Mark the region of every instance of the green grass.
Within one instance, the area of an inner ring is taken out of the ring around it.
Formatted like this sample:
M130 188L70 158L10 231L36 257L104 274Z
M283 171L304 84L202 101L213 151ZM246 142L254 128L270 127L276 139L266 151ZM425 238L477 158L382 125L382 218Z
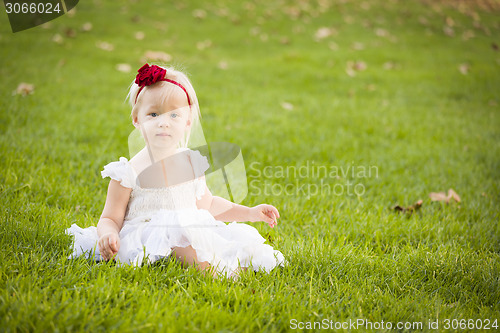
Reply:
M422 322L427 332L429 321L439 320L442 331L445 319L500 319L500 232L499 227L500 181L500 52L492 46L500 44L499 12L469 6L465 11L446 5L424 5L417 1L366 1L371 7L363 10L357 1L324 1L332 5L323 13L317 3L257 1L253 9L227 1L207 2L180 2L176 7L163 1L80 1L72 18L66 15L51 22L47 29L38 27L12 35L6 15L0 13L0 150L0 319L4 331L287 331L293 318L302 323L327 319L339 322L363 318L372 322ZM207 142L228 141L241 146L250 181L263 191L252 191L243 204L271 203L279 209L282 217L276 229L254 224L265 238L287 258L291 265L267 274L246 274L237 282L209 279L171 263L136 269L67 259L71 240L63 231L73 223L85 226L96 225L105 201L107 182L99 176L104 165L128 154L127 135L133 130L124 96L146 50L165 51L174 57L172 63L188 70L198 94ZM326 193L306 196L296 188L322 184L320 177L262 174L266 166L275 173L279 167L298 167L314 163L318 167L377 166L379 177L325 177L324 184L362 184L365 190L362 196ZM430 201L428 194L454 188L463 201L447 205ZM393 204L410 205L423 198L422 209L410 216L391 211ZM11 94L21 81L35 84L34 94L24 97ZM352 77L346 73L347 61L363 61L368 68ZM313 36L320 27L334 27L338 33L316 42ZM108 52L95 47L100 40L114 44L114 51ZM123 74L114 68L119 63L129 63L134 71ZM453 19L454 36L445 35L446 17ZM265 188L278 189L289 186L291 194L264 192ZM210 38L212 46L198 51L196 43ZM207 11L204 20L192 16L198 7ZM297 20L288 17L289 7L301 12ZM79 30L86 21L94 25L89 33ZM57 32L63 36L63 44L51 42ZM459 65L466 63L470 71L465 75L459 72ZM136 30L146 33L143 41L133 38ZM377 36L376 28L386 29L388 36ZM64 33L67 28L77 31L72 39ZM293 110L282 109L283 101L293 104ZM227 16L218 16L219 8L227 8ZM353 49L353 43L362 43L362 50ZM227 70L218 68L221 61L227 62Z

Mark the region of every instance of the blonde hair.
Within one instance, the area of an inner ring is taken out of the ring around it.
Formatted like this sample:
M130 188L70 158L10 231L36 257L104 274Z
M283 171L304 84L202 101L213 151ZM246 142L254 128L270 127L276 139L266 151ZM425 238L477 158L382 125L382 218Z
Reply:
M201 116L197 97L194 89L187 75L180 71L172 67L165 67L160 65L156 65L166 70L165 79L170 79L180 84L185 88L191 102L190 109L191 113L190 115L191 125L184 140L181 143L181 147L187 147L190 135L191 128L192 128L199 123ZM140 86L135 83L135 77L130 86L127 97L129 105L132 107L131 116L132 120L138 115L138 106L145 91L148 91L149 86L144 87L139 93ZM159 86L162 88L161 101L167 100L174 91L181 88L174 84L164 81L160 81L150 86L158 87Z

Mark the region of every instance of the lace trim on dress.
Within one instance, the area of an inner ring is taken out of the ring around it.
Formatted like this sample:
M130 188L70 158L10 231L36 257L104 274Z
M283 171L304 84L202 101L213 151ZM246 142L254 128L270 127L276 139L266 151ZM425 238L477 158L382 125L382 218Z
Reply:
M133 188L135 185L135 174L134 176L133 171L130 167L128 160L124 157L120 157L118 161L112 162L104 166L104 170L101 171L102 178L110 177L110 178L120 182L121 185L128 188Z

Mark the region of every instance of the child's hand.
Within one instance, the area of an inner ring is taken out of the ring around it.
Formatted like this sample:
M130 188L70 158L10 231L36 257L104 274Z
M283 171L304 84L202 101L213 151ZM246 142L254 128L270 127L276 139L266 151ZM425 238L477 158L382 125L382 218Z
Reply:
M251 208L251 222L263 221L269 224L270 227L273 228L277 225L277 220L280 216L278 210L274 206L266 204L262 204Z
M98 242L99 250L100 253L104 258L106 260L112 259L117 253L119 249L120 245L120 241L119 236L117 233L109 233L102 236L101 236Z

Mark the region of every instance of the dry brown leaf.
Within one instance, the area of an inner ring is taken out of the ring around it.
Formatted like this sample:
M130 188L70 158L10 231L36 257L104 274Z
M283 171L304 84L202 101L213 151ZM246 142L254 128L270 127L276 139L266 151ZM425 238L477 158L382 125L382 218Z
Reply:
M450 17L446 17L446 21L445 19L447 26L452 27L456 24L455 23L454 20Z
M469 65L464 63L462 64L460 64L458 68L461 74L466 75L468 74L469 70Z
M156 61L165 62L169 62L172 60L172 56L164 52L158 51L148 51L147 50L141 59L141 62Z
M135 39L139 40L143 40L145 36L144 32L140 31L136 32L134 35Z
M40 27L44 29L51 29L52 27L52 22L47 22L43 24L40 26Z
M71 10L66 13L67 16L71 18L74 17L77 11L75 7L74 6Z
M227 62L225 61L220 61L218 64L218 68L222 70L227 70L229 66Z
M445 34L446 35L450 37L453 37L455 33L453 28L449 27L450 26L445 26L444 28L443 26L443 31Z
M34 85L32 84L21 82L23 83L20 83L14 92L13 95L17 94L19 95L26 96L33 93L34 91Z
M289 103L290 102L282 101L284 102L280 102L282 103L280 104L283 109L289 111L293 110L294 107L293 104Z
M394 62L388 61L390 62L386 62L383 64L383 68L386 70L391 70L395 68L396 66Z
M399 205L393 206L392 209L393 210L404 213L408 213L410 214L416 211L421 208L422 204L423 204L423 200L419 200L414 204L412 205L407 207L403 207Z
M425 26L428 26L429 24L429 22L426 17L420 16L419 15L418 21L419 19L419 23Z
M450 197L456 201L457 202L461 202L461 200L459 196L453 189L449 189L448 192L448 197Z
M389 35L388 31L382 28L378 28L375 30L375 34L380 37L387 37Z
M212 46L212 41L209 39L203 41L197 42L196 46L198 50L203 50L208 48Z
M119 64L117 64L116 67L117 70L124 73L128 73L131 72L131 65L123 63Z
M328 37L339 34L338 33L336 29L327 27L321 27L316 31L314 35L314 39L317 41L319 41Z
M470 39L475 37L475 35L473 31L471 30L467 30L463 32L462 36L462 40L466 41Z
M205 10L201 9L195 9L192 14L193 16L194 17L198 19L202 19L206 18L207 14Z
M101 41L96 43L96 46L101 49L107 51L113 51L114 49L114 45L107 42L103 42Z
M354 23L354 18L348 15L344 16L344 21L346 24L350 24Z
M66 36L72 38L76 37L76 31L74 29L70 28L66 28L64 32Z
M443 192L431 192L429 195L431 201L443 201L448 202L448 199L445 193Z
M85 32L91 31L93 26L92 27L92 23L88 22L87 22L83 24L81 30Z
M363 50L364 48L364 44L360 42L353 42L351 46L352 49L355 50Z
M58 44L62 44L64 40L62 36L60 34L56 34L52 37L52 41Z
M291 44L290 43L290 39L288 37L284 36L283 35L280 39L280 44L285 45Z
M444 192L432 192L428 195L431 199L431 201L442 201L448 204L451 199L452 199L456 201L457 202L461 202L461 200L459 196L454 190L450 188L447 194Z
M350 76L352 77L356 75L356 72L361 71L363 71L367 69L367 65L366 63L362 61L358 61L354 62L352 61L348 61L346 64L346 73Z
M332 43L331 41L328 45L330 49L330 50L334 51L337 51L339 48L338 44L332 41Z

